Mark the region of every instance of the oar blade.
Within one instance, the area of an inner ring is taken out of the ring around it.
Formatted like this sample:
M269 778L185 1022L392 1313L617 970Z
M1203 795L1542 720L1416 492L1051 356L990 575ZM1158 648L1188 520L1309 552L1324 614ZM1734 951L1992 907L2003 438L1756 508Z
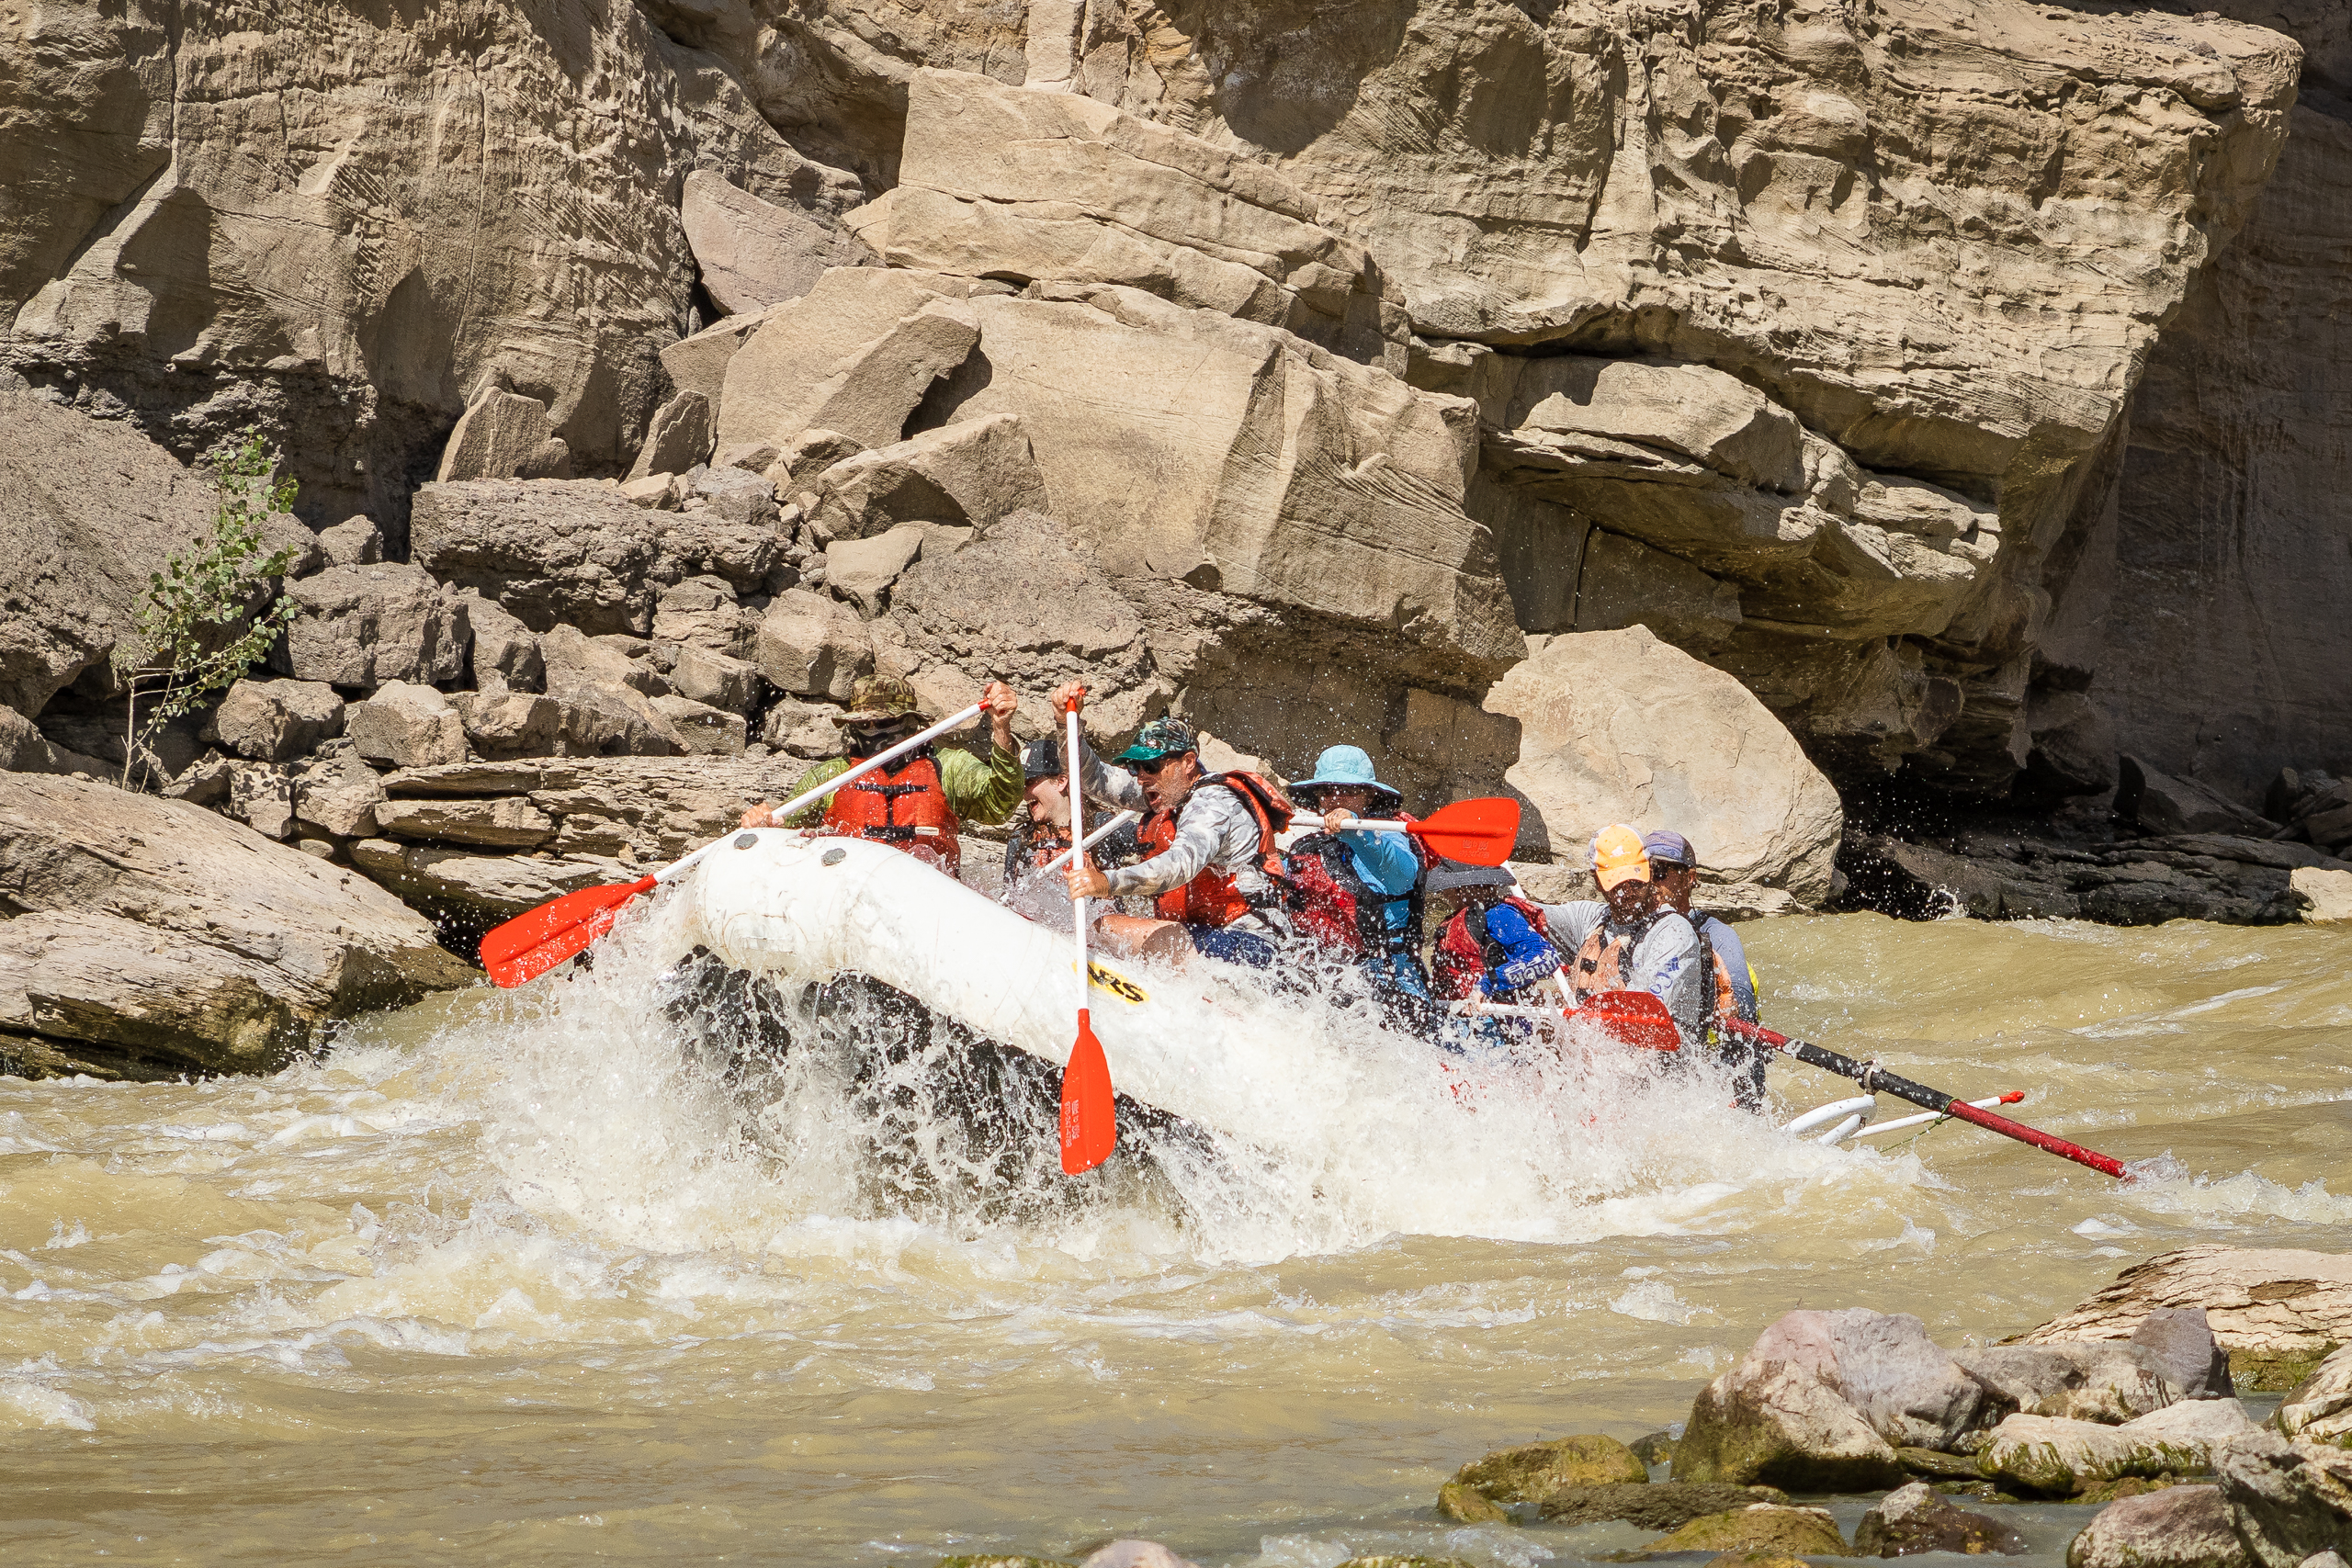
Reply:
M495 984L508 988L525 984L580 952L610 929L621 906L656 885L650 875L630 884L604 886L577 890L504 922L485 935L480 947L482 964Z
M1089 1011L1080 1009L1076 1041L1063 1077L1059 1122L1061 1168L1066 1174L1077 1175L1095 1168L1108 1159L1116 1146L1115 1111L1110 1075L1102 1049L1092 1030Z
M1595 1023L1623 1045L1668 1053L1681 1049L1681 1034L1665 1003L1651 992L1618 990L1598 994L1583 1008L1568 1012L1569 1021Z
M1505 797L1481 797L1452 803L1412 825L1410 831L1441 856L1468 864L1498 867L1508 860L1518 838L1521 810L1519 801Z

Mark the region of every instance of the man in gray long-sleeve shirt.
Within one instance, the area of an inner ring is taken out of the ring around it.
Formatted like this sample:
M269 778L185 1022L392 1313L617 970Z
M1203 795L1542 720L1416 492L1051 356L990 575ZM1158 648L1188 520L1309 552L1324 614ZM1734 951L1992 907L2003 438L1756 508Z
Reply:
M1277 827L1252 775L1204 775L1193 730L1180 719L1159 719L1148 724L1119 759L1132 769L1109 767L1082 746L1080 771L1082 794L1095 804L1145 814L1136 836L1152 854L1136 863L1105 873L1082 857L1072 863L1067 876L1072 897L1152 897L1161 919L1182 921L1194 949L1212 957L1269 968L1289 927L1268 867ZM1084 693L1075 682L1057 690L1052 700L1057 712Z

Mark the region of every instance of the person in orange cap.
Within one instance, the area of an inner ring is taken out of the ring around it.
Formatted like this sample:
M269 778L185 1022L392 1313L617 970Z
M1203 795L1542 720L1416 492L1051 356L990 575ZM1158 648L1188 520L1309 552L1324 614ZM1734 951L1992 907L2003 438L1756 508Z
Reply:
M1592 840L1593 874L1600 898L1544 907L1552 940L1573 954L1562 976L1577 1007L1605 990L1635 989L1656 994L1672 1014L1688 1047L1702 1041L1709 1010L1702 991L1698 936L1689 920L1659 897L1642 833L1628 825L1614 823L1600 829Z

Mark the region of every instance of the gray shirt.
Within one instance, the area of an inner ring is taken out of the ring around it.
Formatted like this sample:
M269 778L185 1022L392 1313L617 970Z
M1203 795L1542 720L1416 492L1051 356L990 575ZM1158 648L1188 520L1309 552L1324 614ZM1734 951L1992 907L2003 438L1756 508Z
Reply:
M1684 916L1669 911L1656 919L1633 948L1630 986L1659 997L1673 1016L1688 1046L1701 1042L1713 1000L1702 992L1698 934ZM1572 955L1594 931L1609 920L1608 905L1597 899L1543 906L1554 942Z
M1138 863L1106 872L1112 897L1155 896L1184 886L1204 870L1213 868L1233 876L1238 891L1254 904L1272 891L1259 860L1260 834L1256 818L1233 788L1195 788L1178 810L1173 841L1167 851ZM1086 747L1080 768L1081 784L1089 802L1148 816L1153 807L1135 774L1103 763Z

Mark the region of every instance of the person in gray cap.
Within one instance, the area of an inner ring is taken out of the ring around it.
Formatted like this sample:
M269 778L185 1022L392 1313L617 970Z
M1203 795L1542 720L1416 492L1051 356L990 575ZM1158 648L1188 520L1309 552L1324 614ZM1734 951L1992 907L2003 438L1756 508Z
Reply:
M1696 853L1686 837L1668 829L1646 833L1644 845L1653 866L1653 878L1661 902L1687 918L1701 938L1702 996L1710 999L1715 1021L1707 1033L1709 1045L1732 1066L1737 1105L1748 1111L1761 1111L1764 1101L1766 1050L1733 1037L1719 1022L1726 1015L1752 1023L1760 1021L1754 974L1736 931L1727 921L1690 908L1699 875Z

